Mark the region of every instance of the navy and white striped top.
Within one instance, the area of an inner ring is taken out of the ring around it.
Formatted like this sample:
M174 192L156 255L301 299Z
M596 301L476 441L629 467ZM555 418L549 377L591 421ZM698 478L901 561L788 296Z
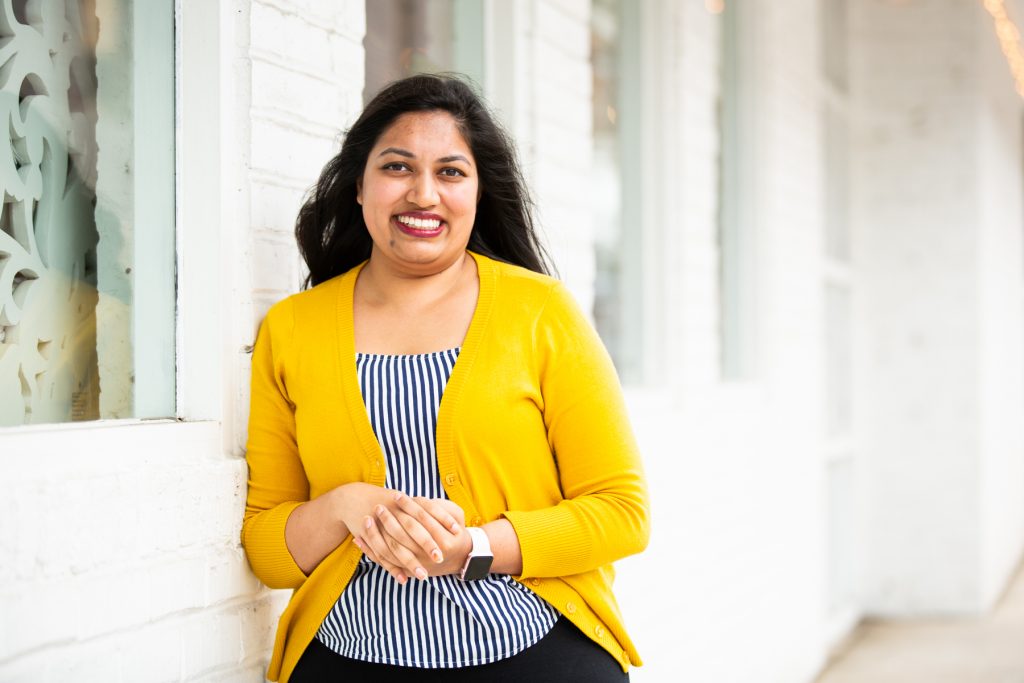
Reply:
M540 597L507 575L492 574L483 580L465 583L452 575L409 581L402 587L384 569L363 555L350 582L318 630L317 639L340 655L364 661L425 668L449 668L485 664L512 656L539 641L555 623L558 613ZM436 418L442 395L460 349L426 354L406 355L356 354L356 367L363 399L386 462L386 486L413 496L447 499L438 470L435 445Z

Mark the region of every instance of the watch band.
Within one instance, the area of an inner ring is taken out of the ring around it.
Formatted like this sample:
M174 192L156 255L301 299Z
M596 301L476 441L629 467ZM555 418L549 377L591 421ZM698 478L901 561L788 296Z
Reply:
M493 560L493 554L490 546L489 539L483 529L478 527L467 527L467 531L472 539L472 547L465 563L460 573L459 578L464 581L478 580L488 576Z

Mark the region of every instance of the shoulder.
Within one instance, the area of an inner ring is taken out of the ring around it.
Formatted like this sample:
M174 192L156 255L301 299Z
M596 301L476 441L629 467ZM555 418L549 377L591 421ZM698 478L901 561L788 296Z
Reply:
M292 294L274 303L267 312L260 326L261 334L271 338L275 347L283 349L305 340L325 339L331 337L344 305L351 307L351 297L344 296L346 286L350 287L359 269L354 269L308 289ZM350 314L341 318L351 318Z
M534 306L541 306L555 291L564 290L562 283L553 277L474 253L480 272L480 278L490 277L499 293L502 297L516 300Z
M590 336L597 337L588 318L568 288L558 279L517 266L476 255L482 278L492 278L495 292L495 308L498 324L510 332L515 329L532 331L535 341L563 337L577 338Z

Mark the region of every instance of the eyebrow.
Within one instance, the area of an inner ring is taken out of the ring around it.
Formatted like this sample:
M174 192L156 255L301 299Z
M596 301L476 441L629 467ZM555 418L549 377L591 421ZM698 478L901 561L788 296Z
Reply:
M394 147L388 147L380 152L378 156L383 156L387 154L394 154L410 159L415 158L415 154L405 149ZM454 161L461 161L466 163L472 165L469 159L463 155L457 154L439 158L437 162L444 163L450 163Z

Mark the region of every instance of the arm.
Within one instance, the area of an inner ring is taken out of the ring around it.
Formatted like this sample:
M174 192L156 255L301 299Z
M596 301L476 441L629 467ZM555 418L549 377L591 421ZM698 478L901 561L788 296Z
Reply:
M305 581L306 575L292 557L285 539L285 529L291 513L309 499L309 485L298 453L293 405L288 396L284 374L284 351L291 339L293 325L291 305L287 300L274 306L261 325L253 352L250 407L246 460L249 468L248 490L241 540L253 571L262 582L271 588L296 588Z
M363 482L348 482L310 501L309 484L298 452L293 404L287 390L285 352L291 341L293 325L290 303L286 300L271 309L261 327L253 353L249 431L247 447L249 485L242 531L242 541L254 573L267 585L274 588L294 588L300 586L311 572L378 508L393 508L395 492ZM382 550L382 564L399 579L401 561L409 554L400 547L394 551ZM423 542L427 555L437 547L427 535L420 533L416 537Z
M393 505L395 491L366 483L354 482L338 487L293 509L286 522L285 537L287 547L299 568L307 575L329 554L349 537L353 528L358 529L375 507ZM395 559L389 556L383 563L390 571Z
M482 527L488 537L494 557L490 572L500 574L507 574L518 576L523 574L523 559L519 541L514 527L508 520L503 518L483 525Z
M598 337L563 287L556 285L539 319L535 341L542 361L540 374L544 416L550 449L557 461L560 487L565 500L544 509L506 511L502 518L484 525L496 557L491 571L522 576L565 576L587 571L643 549L649 536L649 507L645 481L615 371ZM390 541L412 548L402 528L418 519L422 527L432 529L429 520L418 518L419 511L404 509L394 517L385 512L366 534L369 546L363 550L375 561L375 549ZM454 573L460 570L470 546L468 539L457 544L458 562L430 568L430 574ZM430 531L441 544L442 534Z
M644 549L649 537L649 502L642 467L615 370L595 331L562 285L556 283L538 319L535 335L536 352L541 360L540 379L544 418L550 448L558 466L559 482L564 499L556 505L538 510L509 510L502 515L513 527L522 554L522 576L564 576L588 571Z
M411 551L409 557L403 564L402 573L422 579L427 577L460 573L472 546L472 541L464 527L456 518L463 519L463 510L450 500L415 498L399 496L397 510L385 508L378 510L374 524L359 530L355 543L377 564L387 565L379 558L391 542ZM519 575L522 569L522 557L515 530L506 519L498 519L481 527L487 535L494 558L490 573ZM437 554L423 551L428 542L412 540L422 532L437 546Z

